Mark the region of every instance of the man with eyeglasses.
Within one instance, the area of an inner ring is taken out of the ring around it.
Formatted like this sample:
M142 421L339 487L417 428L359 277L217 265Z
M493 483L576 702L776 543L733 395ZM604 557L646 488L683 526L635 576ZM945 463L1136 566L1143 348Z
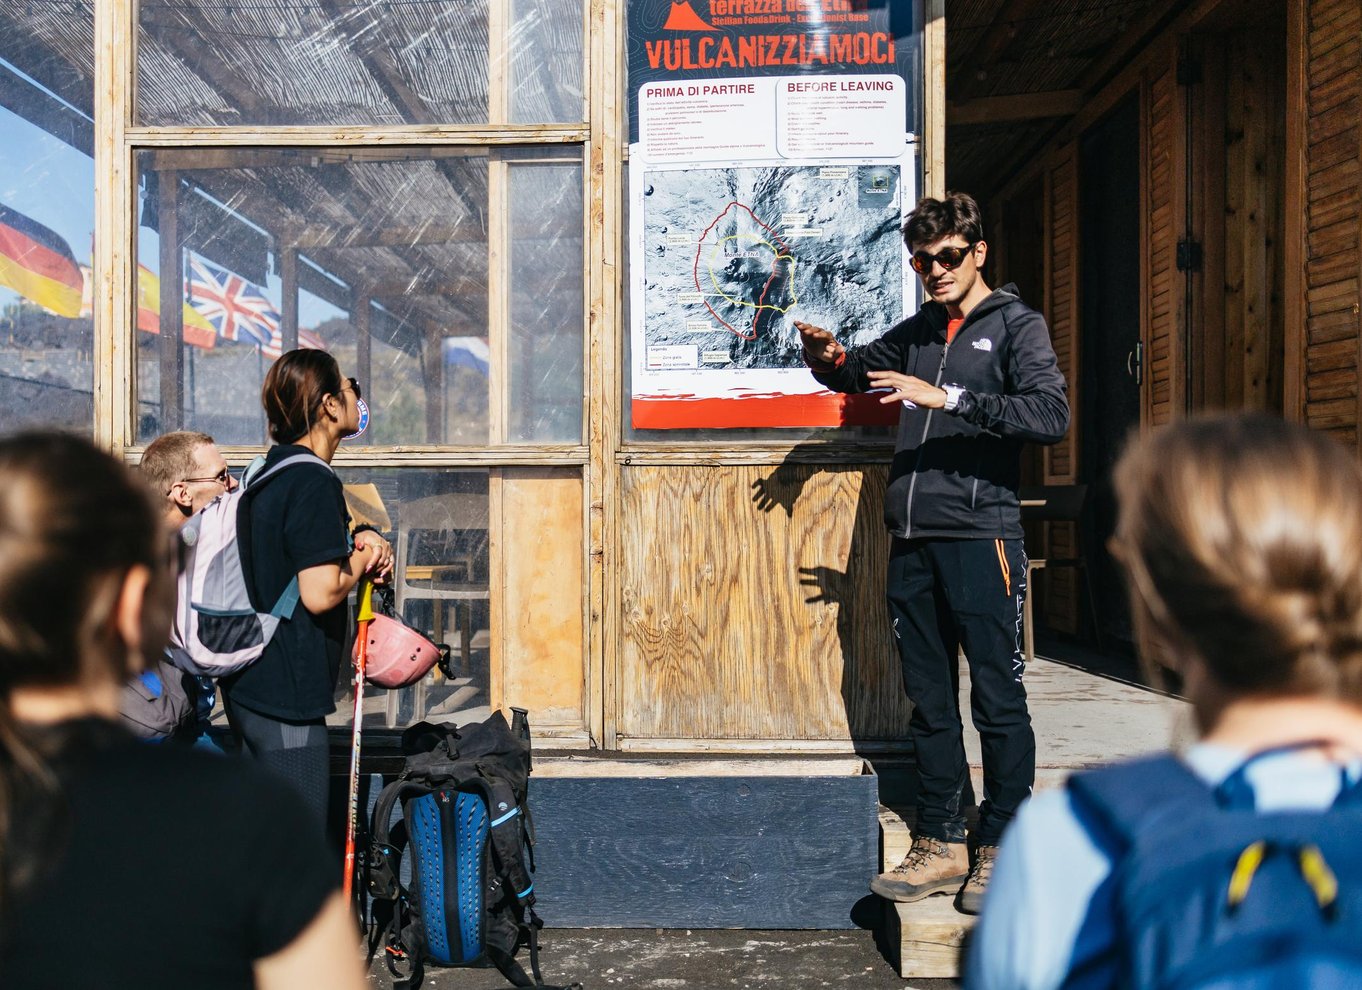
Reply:
M160 500L164 520L169 529L176 531L217 496L235 490L238 485L211 436L201 432L177 431L159 436L146 447L137 470ZM185 738L201 736L214 704L214 685L212 679L182 672L164 660L125 687L122 705L123 721L139 734L151 738ZM185 710L179 711L181 696Z
M1034 784L1035 744L1022 679L1021 614L1027 587L1018 492L1022 443L1056 443L1070 425L1067 392L1043 317L1023 303L1014 284L992 291L981 275L987 252L978 205L969 195L954 193L942 199L924 198L906 220L903 233L927 300L918 312L869 344L845 349L828 330L797 320L806 362L819 382L843 394L885 390L881 403L901 403L896 449L885 498L885 518L892 537L886 594L912 712L910 727L920 779L913 844L902 864L872 880L871 890L894 901L915 901L933 894L959 891L958 910L978 914L1003 830ZM985 791L969 857L963 802L968 773L958 699L958 653L962 646L970 667L971 711L981 742Z
M163 511L168 524L177 528L219 495L235 490L238 484L211 436L199 432L177 431L162 435L151 442L144 452L139 469L149 486L163 498Z

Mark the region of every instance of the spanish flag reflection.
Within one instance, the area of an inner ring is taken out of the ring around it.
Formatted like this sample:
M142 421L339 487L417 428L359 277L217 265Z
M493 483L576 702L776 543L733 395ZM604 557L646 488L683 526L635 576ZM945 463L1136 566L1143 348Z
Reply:
M0 203L0 285L12 288L25 298L61 317L77 318L81 311L83 276L69 246L57 233Z

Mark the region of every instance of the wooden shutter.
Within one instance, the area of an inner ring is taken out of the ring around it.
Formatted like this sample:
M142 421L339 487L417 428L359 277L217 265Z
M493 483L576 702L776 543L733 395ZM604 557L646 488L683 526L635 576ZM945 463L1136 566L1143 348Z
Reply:
M1076 145L1070 144L1058 149L1048 164L1045 175L1046 229L1044 311L1059 366L1068 384L1072 423L1064 440L1044 448L1043 475L1045 484L1077 483L1080 418L1079 374L1080 360L1079 176ZM1078 575L1072 567L1044 571L1042 611L1049 627L1073 633L1078 632ZM1072 558L1079 555L1077 527L1072 523L1046 523L1042 555L1051 558Z
M1044 314L1050 329L1052 343L1059 365L1068 385L1070 410L1078 410L1078 365L1079 283L1079 225L1077 155L1075 146L1071 144L1059 149L1046 172L1047 228ZM1074 483L1077 479L1078 421L1074 419L1066 438L1044 449L1044 481L1048 484Z
M1170 66L1146 79L1144 94L1145 118L1145 251L1146 284L1144 293L1143 336L1146 343L1142 421L1149 426L1168 422L1175 416L1180 389L1176 385L1181 364L1177 354L1178 293L1181 282L1176 267L1177 220L1175 214L1175 188L1174 160L1179 137L1175 132L1177 88L1175 70Z

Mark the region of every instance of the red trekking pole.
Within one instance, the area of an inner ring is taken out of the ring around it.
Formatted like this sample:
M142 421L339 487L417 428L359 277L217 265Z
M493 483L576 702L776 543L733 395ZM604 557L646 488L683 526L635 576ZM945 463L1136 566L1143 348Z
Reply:
M345 851L343 890L347 903L351 902L356 861L356 836L358 815L359 775L364 688L369 626L374 614L372 610L373 581L367 575L360 580L358 599L357 653L354 664L354 708L350 768L348 814Z

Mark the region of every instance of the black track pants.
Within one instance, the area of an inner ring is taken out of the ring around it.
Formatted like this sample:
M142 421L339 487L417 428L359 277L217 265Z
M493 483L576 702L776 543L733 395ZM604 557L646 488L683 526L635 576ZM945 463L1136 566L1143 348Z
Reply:
M1025 595L1026 559L1021 540L965 539L894 539L890 556L886 592L891 620L900 652L905 690L914 707L909 726L920 776L915 833L951 842L965 840L965 821L961 804L968 773L959 705L958 647L962 647L970 666L972 720L981 738L984 784L976 841L994 845L1035 781L1035 744L1022 679L1021 610Z

